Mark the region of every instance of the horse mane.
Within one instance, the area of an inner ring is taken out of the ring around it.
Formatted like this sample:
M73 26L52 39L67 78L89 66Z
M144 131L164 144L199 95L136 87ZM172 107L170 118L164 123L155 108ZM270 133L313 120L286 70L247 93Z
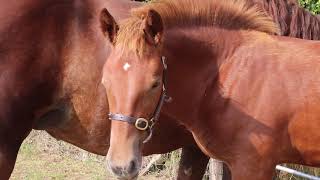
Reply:
M185 27L214 26L226 29L237 30L254 30L274 34L278 34L278 28L271 18L263 11L257 7L250 5L247 0L229 0L225 1L217 0L201 0L201 2L197 0L160 0L145 4L147 5L132 10L132 16L119 24L119 30L116 39L116 45L134 51L142 52L146 45L143 30L141 29L143 20L149 10L152 9L158 12L162 18L165 30L176 27Z
M315 15L311 14L310 12L299 6L298 2L295 0L251 0L253 4L256 4L265 10L274 20L279 26L281 31L281 35L314 40L320 40L320 18Z

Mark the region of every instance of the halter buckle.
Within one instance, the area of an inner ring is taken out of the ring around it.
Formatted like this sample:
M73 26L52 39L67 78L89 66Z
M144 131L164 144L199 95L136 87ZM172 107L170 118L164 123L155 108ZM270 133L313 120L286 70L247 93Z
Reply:
M135 127L139 130L144 131L148 129L149 125L149 123L146 119L142 118L138 118L135 123Z

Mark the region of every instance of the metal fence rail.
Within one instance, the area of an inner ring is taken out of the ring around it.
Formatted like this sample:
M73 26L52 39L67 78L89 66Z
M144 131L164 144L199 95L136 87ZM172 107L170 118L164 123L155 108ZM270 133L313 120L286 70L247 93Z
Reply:
M282 171L298 176L312 180L320 180L320 177L318 177L304 173L293 169L288 168L283 166L278 165L277 164L276 169Z

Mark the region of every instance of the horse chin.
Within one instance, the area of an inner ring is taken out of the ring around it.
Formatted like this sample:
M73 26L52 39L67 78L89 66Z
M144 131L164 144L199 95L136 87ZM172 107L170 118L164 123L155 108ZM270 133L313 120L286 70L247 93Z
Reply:
M131 177L123 178L124 179L119 178L117 179L122 180L137 180L138 178L138 172L135 176Z
M117 177L118 180L137 180L138 178L138 174L132 177Z

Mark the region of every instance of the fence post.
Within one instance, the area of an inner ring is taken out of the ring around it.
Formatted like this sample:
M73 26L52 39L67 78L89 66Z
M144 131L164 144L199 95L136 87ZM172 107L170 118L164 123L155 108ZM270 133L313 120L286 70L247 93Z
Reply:
M222 180L223 176L223 165L222 161L216 160L214 159L210 159L209 166L209 180Z

